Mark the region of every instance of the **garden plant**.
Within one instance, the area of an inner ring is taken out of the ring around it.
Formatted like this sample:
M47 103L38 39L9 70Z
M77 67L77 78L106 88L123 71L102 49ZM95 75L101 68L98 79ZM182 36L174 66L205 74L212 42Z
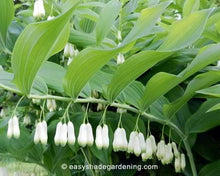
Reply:
M107 176L133 175L162 176L182 175L189 176L216 176L220 175L220 74L220 2L216 0L13 0L0 0L0 142L0 176L8 176L7 164L2 165L4 160L23 163L23 173L28 167L26 163L34 164L42 169L41 175L66 176L76 175Z

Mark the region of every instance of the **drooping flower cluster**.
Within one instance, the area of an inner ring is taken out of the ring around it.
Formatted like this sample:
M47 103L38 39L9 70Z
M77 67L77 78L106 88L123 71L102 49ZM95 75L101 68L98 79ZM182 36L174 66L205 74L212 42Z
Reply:
M15 138L19 138L20 136L20 131L18 118L15 114L13 117L9 119L8 124L7 136L9 139L13 137Z
M65 123L59 122L56 127L56 131L54 139L55 144L58 145L65 146L68 141L68 144L73 145L75 144L75 139L76 141L75 135L74 126L72 122L70 120L67 124Z
M45 15L45 11L44 4L43 0L36 0L34 4L33 17L39 19L44 17Z
M48 140L47 129L47 124L45 120L41 122L39 122L37 123L34 137L34 143L37 144L40 142L41 143L44 145L46 145Z

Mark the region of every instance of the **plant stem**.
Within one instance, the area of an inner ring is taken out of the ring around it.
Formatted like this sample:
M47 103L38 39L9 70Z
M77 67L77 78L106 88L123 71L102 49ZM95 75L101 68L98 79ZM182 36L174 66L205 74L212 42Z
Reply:
M195 164L193 156L187 139L185 134L173 123L165 119L162 119L151 114L144 112L141 115L147 119L152 121L157 122L161 124L169 126L172 129L180 136L184 143L185 148L187 152L187 156L188 156L192 172L193 176L197 176L197 173ZM61 101L73 101L73 99L68 97L64 97L51 95L45 95L41 96L37 95L29 95L28 98L41 99L53 99ZM89 98L81 99L83 98L79 98L75 100L75 103L94 103L109 104L109 102L103 99ZM123 108L138 114L140 113L140 110L126 104L122 104L113 102L113 103L109 105L115 107L119 108Z

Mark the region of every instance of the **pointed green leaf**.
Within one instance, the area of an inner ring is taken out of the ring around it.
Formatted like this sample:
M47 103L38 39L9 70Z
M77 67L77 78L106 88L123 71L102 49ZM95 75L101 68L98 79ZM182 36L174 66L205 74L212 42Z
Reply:
M205 95L209 95L213 97L217 97L220 98L220 85L218 84L219 85L215 85L211 87L197 91L197 93L204 94Z
M14 16L14 7L13 0L1 0L0 3L1 10L0 11L0 48L4 46L5 46L6 43L7 33L8 28Z
M200 176L220 176L220 160L218 160L214 162L208 164L200 170L199 175Z
M185 132L188 133L202 133L207 131L215 127L220 125L220 120L219 116L220 110L213 111L211 112L207 112L209 109L215 105L220 103L220 100L218 99L209 99L201 105L201 106L187 121L185 127Z
M183 16L186 17L192 13L198 10L200 5L200 0L186 0L184 4L183 11Z
M121 4L118 0L111 0L105 5L100 14L99 20L97 24L96 31L96 39L98 44L102 42L102 41L106 36L110 30L115 20L118 15L120 10Z
M171 117L188 101L196 94L196 91L202 89L211 85L219 81L220 73L219 71L211 71L197 76L189 83L183 96L178 99L174 102L168 105L164 105L164 112L166 116L170 118Z
M144 51L134 55L126 60L126 62L119 66L119 67L114 75L112 80L108 87L108 100L113 101L125 87L138 77L157 63L163 60L172 54L172 53L163 52L151 51Z
M144 36L148 35L152 32L152 28L156 25L155 24L158 20L164 11L168 6L171 2L172 1L168 1L166 2L160 3L159 5L153 6L149 8L142 10L140 16L138 20L130 32L122 42L122 45L126 45L126 44L134 41Z
M174 75L167 73L158 73L151 78L147 83L144 95L141 101L143 106L142 108L145 109L157 99L161 96L165 94L170 90L192 75L206 66L220 59L220 44L212 44L214 45L209 45L201 49L199 53L189 66L178 75Z
M207 9L209 10L203 10L196 12L193 13L187 17L181 20L177 21L176 21L172 24L171 29L167 37L164 42L159 48L158 50L163 51L172 51L181 49L186 47L190 45L198 39L200 39L199 38L204 30L205 26L206 26L207 20L212 11L212 9Z
M13 70L15 74L15 82L17 86L24 94L28 95L31 89L33 81L38 71L43 63L51 56L63 49L68 39L69 33L69 24L68 22L76 6L76 2L74 2L68 9L65 13L54 19L53 20L35 23L28 25L19 37L15 45L14 50L12 56L12 64Z

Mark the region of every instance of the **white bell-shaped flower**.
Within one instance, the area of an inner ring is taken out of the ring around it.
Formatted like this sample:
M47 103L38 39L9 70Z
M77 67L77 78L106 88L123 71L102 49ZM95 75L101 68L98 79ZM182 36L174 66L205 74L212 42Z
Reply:
M134 153L137 157L140 156L141 152L141 149L139 137L140 136L136 135L134 140L135 142L134 149Z
M174 162L175 172L179 173L180 171L181 173L181 160L179 155L178 157L176 157Z
M107 149L109 146L109 133L108 126L105 124L104 123L102 130L102 134L103 148Z
M133 130L130 134L129 138L128 147L128 153L134 153L135 140L135 136L139 135L138 134L138 132L134 131Z
M119 151L123 142L122 141L122 137L121 128L117 128L114 133L113 145L113 149L115 152Z
M43 145L46 145L47 143L48 138L47 129L47 124L45 120L41 122L40 131L41 129L40 136L40 140Z
M67 65L70 65L73 60L73 58L69 57L67 63Z
M121 53L119 53L117 57L117 63L118 65L124 63L125 61L124 55Z
M87 144L88 146L92 146L94 142L94 139L92 127L90 123L88 123L86 124L87 138Z
M62 122L59 122L56 127L56 130L54 139L55 145L59 145L61 141L61 132Z
M145 139L143 133L139 132L138 135L141 149L141 151L143 154L146 150L146 144Z
M121 151L127 151L128 141L127 140L126 133L124 128L121 128L121 141L122 139Z
M67 124L66 123L62 124L62 125L60 133L60 143L62 147L63 145L63 148L66 144L68 140L67 137L67 132L68 128L67 130Z
M36 0L34 4L34 6L33 17L38 19L44 17L45 15L45 11L44 4L43 0Z
M186 166L185 155L183 153L180 155L181 163L181 169L184 170Z
M13 124L13 134L15 138L19 138L20 136L20 131L18 118L16 115L12 118Z
M163 158L161 160L162 164L170 164L171 163L173 159L172 146L169 142L166 146L165 144L165 154Z
M172 146L174 155L176 158L179 157L180 154L178 150L175 142L172 142Z
M73 145L75 144L75 139L76 141L75 135L74 126L72 122L70 120L67 125L68 129L68 144Z
M166 152L165 149L165 142L166 141L162 140L158 143L157 147L157 151L156 155L159 161L160 160L164 158L162 157L164 157Z
M68 58L73 58L75 55L74 47L71 43L67 43L65 46L64 51L64 56Z
M40 129L41 131L40 127L41 129L40 125L41 127L41 122L40 122L38 123L37 123L34 136L34 143L37 144L40 142L40 131L41 133Z
M151 141L152 149L154 154L156 154L157 148L156 142L154 137L155 136L151 135L149 137Z
M7 136L9 139L12 138L13 134L13 121L11 117L8 122Z
M95 140L96 146L99 150L102 149L103 145L102 129L101 125L98 125L96 129L96 139Z
M149 136L146 140L146 153L147 159L152 159L153 151L153 147L152 142L150 137Z
M78 140L78 144L83 147L86 146L87 142L87 126L84 122L83 124L81 124L79 131Z
M51 112L56 110L56 101L52 99L53 100L48 99L47 102L47 109Z

